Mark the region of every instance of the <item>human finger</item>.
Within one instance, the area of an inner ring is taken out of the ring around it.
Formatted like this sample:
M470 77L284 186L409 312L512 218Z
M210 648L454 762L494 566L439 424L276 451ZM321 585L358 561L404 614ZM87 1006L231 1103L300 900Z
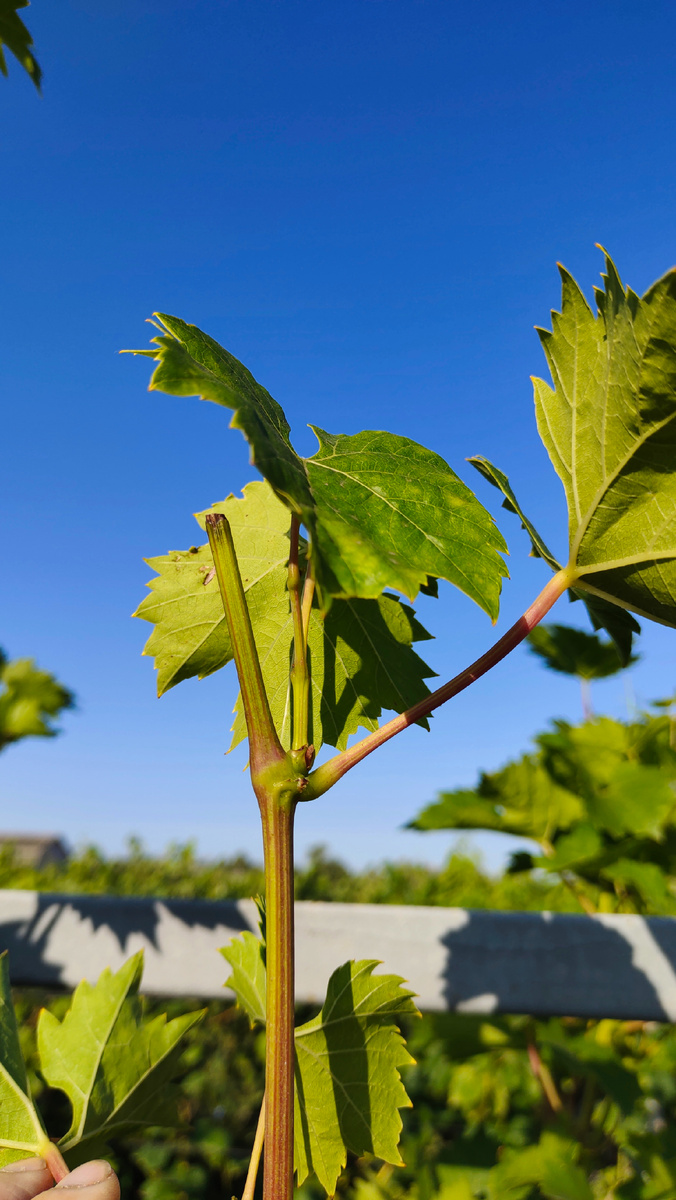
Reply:
M63 1178L54 1188L35 1196L33 1200L58 1200L70 1200L106 1200L119 1200L120 1196L119 1182L109 1163L103 1160L92 1160L82 1164Z
M10 1163L0 1170L0 1200L32 1200L40 1194L44 1194L53 1184L53 1179L44 1159L39 1156Z

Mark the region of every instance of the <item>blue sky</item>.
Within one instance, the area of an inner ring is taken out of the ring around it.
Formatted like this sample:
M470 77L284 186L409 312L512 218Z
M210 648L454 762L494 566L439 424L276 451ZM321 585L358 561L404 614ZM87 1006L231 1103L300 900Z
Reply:
M308 420L337 433L386 427L431 446L446 458L497 516L512 552L499 629L511 623L545 583L546 567L528 558L525 537L464 459L481 452L501 466L552 547L565 552L563 493L535 433L529 375L545 371L533 325L546 323L559 294L555 261L563 260L589 292L602 265L596 242L609 246L626 281L641 291L676 261L675 8L668 2L460 3L440 0L69 0L36 0L26 15L45 74L42 99L11 59L9 80L0 80L0 218L3 237L0 331L3 389L0 642L12 656L33 656L78 692L79 710L63 719L64 737L11 748L0 760L1 825L64 832L73 843L94 840L112 853L134 832L154 848L194 838L204 854L258 853L259 834L241 751L224 758L236 686L231 672L183 684L157 702L151 661L139 656L149 627L130 619L150 574L141 559L195 542L193 513L254 478L243 441L217 407L147 392L148 361L117 356L118 348L147 344L146 317L159 308L199 324L243 360L286 409L300 451L314 449ZM403 833L398 828L441 788L462 784L521 750L550 717L581 715L576 685L543 671L524 650L436 717L432 735L410 730L320 801L299 811L298 847L322 841L354 863L406 855L438 862L450 836ZM486 616L446 584L438 602L423 599L419 614L438 640L425 646L430 664L446 678L487 647L494 635ZM652 625L642 638L643 662L632 672L630 688L641 701L674 692L674 632ZM598 709L626 713L625 680L596 687ZM555 616L584 624L583 614L563 601ZM483 841L491 862L499 850Z

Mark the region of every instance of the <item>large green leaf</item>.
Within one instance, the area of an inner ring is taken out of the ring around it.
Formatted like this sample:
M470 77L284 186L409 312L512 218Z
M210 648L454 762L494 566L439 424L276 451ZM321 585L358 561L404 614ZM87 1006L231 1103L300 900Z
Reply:
M538 429L563 484L568 504L570 553L569 564L578 574L578 585L607 600L672 626L676 626L676 347L676 270L656 282L641 298L623 286L612 260L607 256L603 290L596 289L597 313L593 313L574 278L562 267L562 312L552 314L553 331L539 330L554 386L534 379Z
M413 599L429 577L447 579L471 597L495 619L498 612L501 580L508 572L497 552L507 547L488 513L440 456L405 437L371 430L352 436L334 436L313 426L320 444L317 454L305 461L316 507L316 537L319 554L330 566L344 596L376 596L389 586Z
M337 437L317 429L321 447L313 458L301 459L291 447L288 424L281 408L236 359L196 327L161 313L154 350L137 351L157 361L150 388L180 395L196 395L234 410L232 425L242 431L251 445L252 459L279 497L300 515L310 537L309 550L322 611L329 611L333 597L375 598L388 586L414 599L420 587L439 577L449 580L474 599L493 619L497 617L501 579L508 573L499 552L507 549L489 514L439 456L408 439L377 431Z
M571 587L567 592L571 600L583 600L594 630L605 630L614 641L622 666L626 667L630 663L633 634L640 634L640 626L629 612L602 598ZM543 558L554 572L561 570L561 564L554 556L519 504L506 475L483 457L477 456L467 459L490 483L504 494L503 508L519 516L522 527L530 536L532 556Z
M398 1146L402 1125L398 1109L411 1106L398 1069L412 1062L397 1024L401 1017L418 1015L411 993L401 986L402 979L394 975L373 975L377 960L345 963L332 974L328 984L326 1000L318 1016L295 1030L296 1059L295 1124L295 1167L299 1186L313 1171L328 1194L332 1196L348 1150L358 1154L370 1153L394 1165L401 1162ZM221 952L234 969L225 984L235 991L238 1003L253 1023L265 1024L265 943L247 932L232 940Z
M369 1153L394 1165L401 1162L398 1146L402 1125L398 1109L411 1106L400 1076L400 1068L412 1062L396 1023L399 1018L418 1014L410 992L401 987L402 979L392 975L372 975L377 962L366 960L344 964L330 976L325 1003L317 1016L296 1030L296 1058L295 1166L299 1186L312 1171L330 1196L334 1193L337 1179L346 1162L347 1150L357 1154Z
M173 1124L173 1091L169 1085L182 1049L181 1039L204 1013L186 1014L167 1023L165 1014L144 1022L137 992L142 972L142 952L137 953L115 975L106 969L95 986L83 981L73 993L72 1004L61 1022L49 1011L42 1010L38 1026L38 1046L42 1073L49 1086L63 1090L70 1100L73 1113L71 1127L58 1144L65 1153L86 1142L100 1145L102 1140L140 1124Z
M18 15L18 10L29 7L29 0L0 0L0 72L7 77L8 71L3 46L13 54L32 80L39 91L42 77L41 69L32 51L33 40L27 28Z
M375 730L382 710L404 711L430 693L424 681L434 674L412 648L413 642L430 638L409 607L390 595L370 600L337 600L324 620L315 607L310 621L308 658L311 680L311 740L317 751L324 741L342 749L358 727ZM209 510L224 512L230 522L273 718L285 747L291 744L290 664L293 630L286 584L289 513L265 481L246 485L242 500L231 497ZM151 592L134 614L155 624L143 653L155 657L159 695L184 678L206 676L232 660L232 649L209 545L148 560L158 574L150 583ZM232 746L246 738L246 725L238 702ZM205 514L196 515L203 527Z
M0 955L0 1166L31 1156L40 1155L48 1144L47 1135L31 1098L11 994L7 952Z

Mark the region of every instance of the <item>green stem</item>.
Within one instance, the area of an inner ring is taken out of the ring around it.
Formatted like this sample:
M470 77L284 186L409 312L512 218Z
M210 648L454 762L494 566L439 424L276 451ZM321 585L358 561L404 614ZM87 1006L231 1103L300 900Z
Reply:
M291 671L291 680L293 695L293 749L300 749L306 746L308 741L309 705L309 681L307 667L306 640L301 599L301 581L298 558L299 554L299 517L294 514L291 521L290 544L290 552L288 566L288 590L293 621L294 637L293 663Z
M283 762L285 758L271 715L238 564L229 523L223 514L207 514L206 526L230 635L240 685L249 741L251 770L254 787L258 777L269 767Z
M254 1200L255 1187L265 1134L265 1119L266 1099L264 1095L257 1125L253 1148L244 1189L241 1200Z
M293 1192L294 1145L294 923L293 892L293 824L296 800L290 797L286 803L261 803L265 857L266 901L267 1012L265 1121L266 1137L263 1200L291 1200Z
M317 769L308 778L308 785L302 797L305 801L314 799L328 790L354 766L375 750L409 726L426 717L447 701L468 687L508 655L542 619L560 597L576 580L575 572L567 568L554 575L530 607L492 648L462 672L416 705L396 717L352 747L335 756Z

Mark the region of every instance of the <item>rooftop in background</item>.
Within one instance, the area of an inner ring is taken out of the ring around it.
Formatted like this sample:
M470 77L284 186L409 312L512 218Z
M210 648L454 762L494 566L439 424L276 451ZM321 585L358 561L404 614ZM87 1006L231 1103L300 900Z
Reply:
M53 834L38 835L26 833L0 833L0 851L6 847L12 847L14 851L15 861L19 864L39 869L48 865L65 862L69 856L65 843L60 836Z

